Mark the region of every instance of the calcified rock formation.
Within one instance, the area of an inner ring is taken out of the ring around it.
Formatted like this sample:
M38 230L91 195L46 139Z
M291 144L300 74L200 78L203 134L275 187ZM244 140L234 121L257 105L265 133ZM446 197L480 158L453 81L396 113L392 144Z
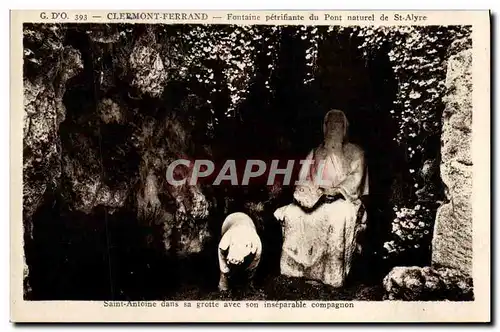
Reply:
M456 270L444 268L434 269L430 267L419 267L413 266L411 267L396 267L383 279L383 284L385 291L385 299L390 300L425 301L448 300L469 301L473 300L472 279Z
M441 206L437 213L432 249L432 260L435 265L455 268L468 274L472 273L472 260L473 256L472 247L472 203L471 199L473 174L472 169L471 147L472 139L472 53L469 45L463 41L457 41L450 47L450 57L448 61L446 84L448 93L444 100L446 105L443 115L443 124L441 158L441 177L447 188L447 194L448 202Z
M125 37L124 31L81 31L47 25L25 27L24 87L23 215L25 230L26 266L25 270L26 292L30 291L29 278L33 252L30 248L34 246L45 246L51 235L42 234L43 239L34 237L34 215L44 206L50 206L54 209L64 209L68 214L88 215L89 220L100 219L104 210L103 223L116 212L136 214L138 229L148 229L142 236L146 247L156 247L162 253L184 254L199 253L210 236L207 221L210 205L200 186L170 187L165 180L165 171L170 161L180 158L193 157L193 128L196 122L188 119L191 112L196 112L199 106L187 96L179 108L158 111L170 68L166 68L167 44L146 38ZM62 241L73 242L72 234L83 234L94 226L73 223L70 217L61 223L69 223L61 228L57 221L43 220L56 238L61 231ZM74 229L75 233L65 232L65 228ZM103 40L102 35L112 36ZM54 215L62 215L61 210Z
M66 110L62 102L62 98L67 80L75 76L83 67L80 52L70 47L61 47L59 54L61 60L59 71L54 70L46 74L42 74L33 78L24 79L24 115L23 138L24 147L23 156L23 197L24 207L23 212L25 220L31 220L34 212L43 202L43 197L50 186L57 187L61 172L60 157L61 159L60 139L58 133L60 123L65 119Z
M82 70L83 66L80 52L71 47L64 46L59 38L51 33L48 38L44 33L48 30L42 29L36 32L27 30L25 34L25 42L36 45L46 55L39 59L32 57L32 51L25 51L25 60L29 65L39 68L37 75L25 76L24 81L23 150L23 205L24 241L29 243L33 238L33 215L40 206L46 202L47 196L58 187L61 175L61 141L58 133L60 124L65 119L66 111L62 101L67 81L78 74ZM28 282L29 268L24 265L25 292L29 292L30 286Z

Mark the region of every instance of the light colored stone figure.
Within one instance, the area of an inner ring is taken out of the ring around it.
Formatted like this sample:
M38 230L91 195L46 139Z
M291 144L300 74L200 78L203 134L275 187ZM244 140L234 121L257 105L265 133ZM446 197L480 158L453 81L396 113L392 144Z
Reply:
M343 112L338 110L332 110L325 116L323 125L324 143L309 153L307 159L313 161L312 165L301 170L302 184L297 185L294 195L295 202L276 210L274 215L282 223L283 233L283 246L280 266L282 275L317 280L335 287L342 286L349 271L355 251L360 249L357 243L357 235L365 228L366 216L360 197L368 194L368 178L363 151L357 146L346 141L348 122ZM328 197L324 203L320 202L321 197Z
M236 272L233 270L245 270L248 274L250 283L252 283L254 274L259 264L262 251L262 244L253 221L249 216L241 212L237 212L227 216L222 225L222 236L219 243L218 252L220 271L219 290L224 291L229 290L228 278L231 272Z

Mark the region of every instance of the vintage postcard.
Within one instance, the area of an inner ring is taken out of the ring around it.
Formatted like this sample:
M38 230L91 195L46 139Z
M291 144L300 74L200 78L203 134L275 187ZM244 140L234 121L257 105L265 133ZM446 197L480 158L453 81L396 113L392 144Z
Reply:
M11 321L21 322L490 322L490 13L486 11L142 11L119 10L93 11L32 10L11 12Z

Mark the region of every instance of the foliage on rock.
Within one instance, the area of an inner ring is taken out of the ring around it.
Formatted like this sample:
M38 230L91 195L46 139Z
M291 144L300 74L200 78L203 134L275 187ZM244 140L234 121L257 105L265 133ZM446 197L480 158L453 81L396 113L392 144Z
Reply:
M464 38L470 38L470 27L450 27L446 26L426 27L409 26L401 27L359 28L358 35L365 38L360 47L364 49L368 56L385 42L389 41L391 48L388 54L393 66L394 73L399 83L399 89L394 108L391 112L400 125L400 131L395 139L401 143L407 143L409 158L415 158L422 153L425 148L421 143L428 137L441 131L441 123L440 119L443 108L442 98L445 92L446 60L449 55L447 51L453 41Z
M391 231L395 239L385 242L384 247L388 255L392 255L405 252L418 252L422 246L429 246L431 241L432 229L434 221L433 215L429 208L417 205L411 209L403 207L404 208L393 207L396 213L396 217L392 223L392 229Z
M393 207L397 214L392 227L393 239L386 243L385 247L389 255L396 255L412 247L422 247L428 251L430 244L431 230L439 202L442 185L439 175L439 139L441 132L444 105L443 98L447 92L445 84L447 65L447 60L450 56L450 46L460 41L464 47L470 47L471 41L470 37L471 29L466 26L432 26L426 27L402 26L400 27L356 27L352 33L364 39L360 46L366 57L374 56L384 45L390 45L388 55L391 62L394 74L398 82L398 90L391 114L399 125L399 132L394 139L405 149L410 173L413 177L415 195L407 202L405 208ZM402 215L411 216L408 224L400 219ZM420 228L414 225L423 225Z
M216 26L204 26L198 25L189 27L189 31L179 31L179 38L184 38L182 45L183 64L178 71L180 77L196 82L209 91L206 101L210 107L212 114L217 113L212 103L216 96L227 91L229 95L228 107L222 112L224 117L236 117L236 109L245 99L249 92L250 85L256 73L255 61L257 56L264 51L271 60L275 54L275 39L270 38L271 34L277 31L278 27L240 26L228 26L222 29ZM221 120L214 116L212 121L216 122ZM262 48L263 44L267 45L267 51ZM272 60L269 68L272 69Z

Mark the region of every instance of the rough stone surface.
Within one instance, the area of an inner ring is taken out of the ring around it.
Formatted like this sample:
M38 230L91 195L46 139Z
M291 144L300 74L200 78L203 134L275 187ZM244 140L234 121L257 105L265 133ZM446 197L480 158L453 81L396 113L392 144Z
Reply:
M24 254L23 259L23 295L25 299L28 299L30 295L32 290L29 281L29 267L26 262L26 258Z
M64 120L66 111L62 101L67 81L78 74L84 68L80 52L70 47L55 47L46 53L52 56L58 55L61 60L59 72L42 73L35 77L24 79L23 147L23 215L24 237L25 244L33 240L33 216L36 211L44 202L47 193L59 187L61 174L61 145L59 133L59 125ZM24 296L29 297L31 290L29 279L29 269L24 256L24 267L23 271L24 285ZM43 36L36 37L41 40Z
M135 47L130 57L130 67L134 73L135 76L132 82L132 85L138 88L143 93L148 94L153 97L159 97L163 91L164 85L167 79L166 70L165 68L159 52L148 46L140 45Z
M455 268L467 274L472 274L472 208L471 204L472 182L472 168L471 149L472 135L471 131L472 121L472 87L471 76L472 54L470 49L464 49L449 58L448 62L446 82L448 93L444 99L446 105L443 115L443 122L441 158L440 170L442 179L447 188L447 202L438 209L437 213L432 246L432 265L441 266Z
M29 222L37 208L42 202L45 193L52 179L57 180L60 175L60 157L58 149L59 139L57 132L58 128L57 110L54 91L40 83L33 83L29 80L25 80L24 85L24 115L23 138L23 184L23 212L24 220Z
M139 167L140 176L139 183L139 190L136 195L139 218L143 222L162 225L163 231L163 243L166 251L175 249L176 254L182 255L201 252L204 242L210 237L207 221L210 205L202 191L200 185L192 185L186 184L178 186L171 185L166 180L166 172L168 165L175 160L189 156L189 148L191 137L189 131L177 120L173 117L169 117L162 122L145 121L136 135L138 150L142 160ZM180 168L180 172L184 171L183 174L176 174L184 178L189 177L192 170ZM164 136L168 139L159 139Z
M384 299L389 300L424 301L446 300L457 301L469 301L473 300L473 288L472 279L458 270L445 268L434 269L430 267L421 267L413 266L409 267L403 266L394 267L384 279L383 284L385 291Z
M60 140L58 132L60 123L64 120L65 110L62 101L67 80L76 75L83 67L79 52L67 47L60 53L63 60L60 75L54 78L57 84L47 84L46 77L39 77L33 80L25 79L24 84L23 147L23 218L29 224L33 214L42 202L45 192L50 186L57 187L61 172L61 157Z
M111 99L103 99L100 103L98 107L99 114L102 121L107 124L113 123L122 124L124 121L124 112L121 110L119 105Z

